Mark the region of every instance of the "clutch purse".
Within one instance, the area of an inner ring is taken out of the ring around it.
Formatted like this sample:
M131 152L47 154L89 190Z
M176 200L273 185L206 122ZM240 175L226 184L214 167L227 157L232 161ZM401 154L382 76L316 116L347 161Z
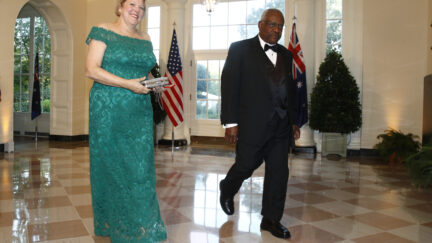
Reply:
M145 87L150 89L151 88L161 88L170 84L169 83L168 77L161 77L159 78L155 78L141 81L140 83L145 86Z

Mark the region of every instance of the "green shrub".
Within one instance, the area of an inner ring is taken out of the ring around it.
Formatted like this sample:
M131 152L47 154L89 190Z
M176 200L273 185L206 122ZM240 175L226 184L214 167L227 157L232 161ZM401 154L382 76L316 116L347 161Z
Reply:
M426 187L432 185L432 141L427 145L422 147L420 151L416 153L407 158L405 164L408 168L410 176L416 186L421 187Z
M377 135L377 138L382 140L373 147L378 151L380 156L391 164L400 163L408 157L413 154L419 151L420 143L414 139L418 139L418 136L411 134L412 133L405 134L399 131L393 129L385 130L385 133Z
M312 91L311 95L309 119L309 124L312 129L322 132L329 132L346 134L357 131L361 126L362 121L361 114L361 107L359 99L360 92L355 80L344 61L341 54L332 49L327 55L324 61L320 65L316 83Z
M42 111L47 113L50 112L50 101L49 99L45 99L44 101L43 99L42 106Z

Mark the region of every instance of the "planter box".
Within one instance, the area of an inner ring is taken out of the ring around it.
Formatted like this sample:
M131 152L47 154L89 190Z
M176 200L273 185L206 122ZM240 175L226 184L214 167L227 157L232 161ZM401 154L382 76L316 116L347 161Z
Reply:
M322 156L326 156L329 154L335 154L339 155L343 157L346 157L347 151L347 136L346 134L334 133L322 133Z

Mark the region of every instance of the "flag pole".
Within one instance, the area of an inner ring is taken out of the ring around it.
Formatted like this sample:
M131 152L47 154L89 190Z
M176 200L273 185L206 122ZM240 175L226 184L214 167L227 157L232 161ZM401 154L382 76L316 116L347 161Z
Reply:
M171 147L172 151L171 149L172 153L172 161L174 161L174 126L172 126L172 149Z
M174 141L175 143L174 138L174 124L172 124L172 141L171 145L172 145L171 149L172 155L172 161L174 161ZM175 20L173 23L173 29L175 29L176 25Z
M39 117L37 117L35 123L35 141L37 145L38 137L38 121Z

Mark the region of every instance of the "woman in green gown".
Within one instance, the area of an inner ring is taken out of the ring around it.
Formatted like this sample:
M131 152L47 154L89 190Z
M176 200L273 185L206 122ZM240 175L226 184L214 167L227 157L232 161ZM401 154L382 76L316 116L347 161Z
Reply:
M160 212L155 190L156 180L154 161L153 132L153 116L150 95L150 90L138 83L148 77L150 71L154 66L156 62L149 36L145 33L141 33L137 28L145 13L145 0L120 0L116 10L118 18L115 23L104 23L92 28L86 41L89 46L86 64L86 75L95 81L90 91L89 114L90 175L95 236L109 236L112 242L158 242L166 240L166 230L160 216Z

